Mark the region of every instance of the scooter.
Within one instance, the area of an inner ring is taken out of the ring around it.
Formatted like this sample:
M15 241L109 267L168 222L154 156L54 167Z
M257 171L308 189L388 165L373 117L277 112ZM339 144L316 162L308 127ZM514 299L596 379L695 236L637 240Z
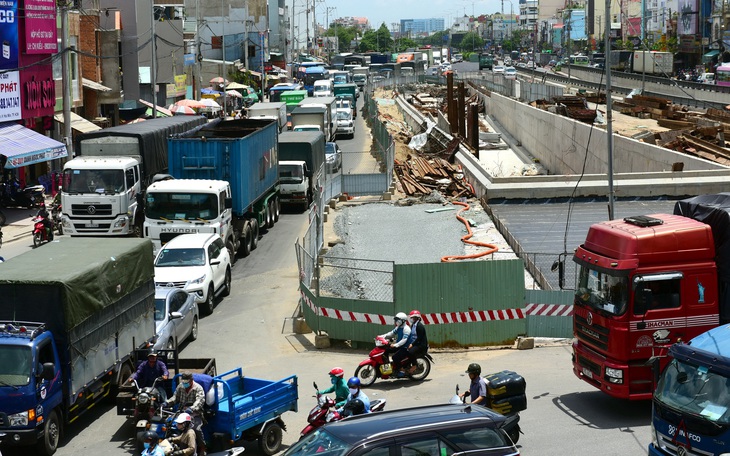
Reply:
M520 419L519 412L515 412L507 415L505 415L505 422L503 423L502 428L512 441L516 445L522 432L519 423ZM465 404L466 398L459 395L459 387L457 383L455 391L455 395L449 400L450 404L460 405Z
M32 233L34 247L37 248L45 242L49 242L53 241L53 223L51 220L51 226L49 230L44 223L44 217L38 215L33 218L34 226Z
M382 336L375 337L375 347L369 354L368 359L361 361L355 372L355 376L359 378L363 387L371 386L378 377L384 380L395 378L400 378L394 370L388 354L389 340ZM416 368L413 373L407 373L403 376L415 381L420 381L426 378L430 372L431 366L435 362L431 356L427 353L416 358L415 362Z
M316 393L317 405L309 412L307 420L309 424L300 432L300 439L327 423L341 420L349 415L344 411L341 415L335 408L335 400L327 396L320 394L316 382L313 382ZM375 399L370 404L371 412L375 412L382 411L387 403L386 399Z
M0 182L0 203L4 207L21 207L30 209L38 206L44 199L44 187L41 185L27 187L20 189L18 182Z

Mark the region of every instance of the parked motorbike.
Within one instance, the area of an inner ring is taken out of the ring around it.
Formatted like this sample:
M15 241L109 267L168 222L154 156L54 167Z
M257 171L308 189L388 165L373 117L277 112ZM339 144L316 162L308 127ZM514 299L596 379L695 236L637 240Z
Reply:
M338 421L349 416L346 410L339 414L335 407L335 400L327 396L320 394L316 382L313 383L316 393L317 404L309 413L307 419L308 423L300 434L300 439L327 423L331 422ZM375 412L382 411L387 403L386 399L376 399L370 402L371 412Z
M431 365L435 363L432 357L427 353L416 358L415 362L416 368L413 373L407 373L401 377L394 370L387 350L389 346L389 341L385 337L379 336L375 338L375 347L369 354L368 359L361 361L355 372L355 376L359 378L363 387L371 386L378 377L384 380L395 378L408 378L415 381L420 381L425 379L431 371Z
M519 423L520 419L519 412L515 412L504 416L506 419L502 426L502 428L512 441L516 445L522 432ZM455 395L450 399L449 403L458 405L465 404L466 398L459 395L459 387L457 383L455 391Z
M53 241L53 223L51 220L51 226L49 229L44 222L46 218L40 215L37 215L33 218L34 226L32 233L34 247L38 247L45 242L49 242Z
M30 209L38 206L44 199L44 187L39 185L22 188L16 180L9 182L0 182L0 204L4 207L21 207Z

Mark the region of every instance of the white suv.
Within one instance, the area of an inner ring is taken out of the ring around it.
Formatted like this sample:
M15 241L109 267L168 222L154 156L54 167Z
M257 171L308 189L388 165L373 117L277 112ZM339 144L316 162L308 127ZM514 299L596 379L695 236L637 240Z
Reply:
M231 260L223 241L218 235L208 233L180 235L167 242L156 255L155 262L155 286L181 288L194 295L201 311L206 314L212 314L216 296L226 296L230 294L231 288Z

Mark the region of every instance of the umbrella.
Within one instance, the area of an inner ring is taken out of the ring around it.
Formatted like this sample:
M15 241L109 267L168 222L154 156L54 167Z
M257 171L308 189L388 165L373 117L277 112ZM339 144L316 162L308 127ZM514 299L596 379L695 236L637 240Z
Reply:
M203 104L204 104L203 108L216 108L220 109L221 107L215 100L207 98L204 98L199 101Z
M197 115L196 111L192 108L188 106L180 105L173 105L170 110L175 115Z
M226 89L230 90L231 89L241 89L248 88L248 86L237 82L232 82L226 86Z
M212 84L228 84L228 81L222 77L216 77L210 80L211 85Z
M229 96L237 98L243 98L243 95L239 92L235 90L227 90L226 93Z
M222 92L209 88L204 88L202 89L201 90L201 94L214 95L218 95L218 96L222 95Z
M202 107L205 105L199 101L195 100L185 99L184 100L180 100L171 106L171 109L178 106L184 106L192 108L197 108Z

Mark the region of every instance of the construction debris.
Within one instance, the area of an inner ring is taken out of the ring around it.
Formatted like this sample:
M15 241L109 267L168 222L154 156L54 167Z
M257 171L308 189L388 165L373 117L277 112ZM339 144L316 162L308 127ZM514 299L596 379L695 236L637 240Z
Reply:
M455 197L472 197L473 193L464 179L463 173L441 157L426 158L419 155L409 155L405 162L396 161L394 170L399 179L403 192L408 196L428 195L435 190L446 196Z

